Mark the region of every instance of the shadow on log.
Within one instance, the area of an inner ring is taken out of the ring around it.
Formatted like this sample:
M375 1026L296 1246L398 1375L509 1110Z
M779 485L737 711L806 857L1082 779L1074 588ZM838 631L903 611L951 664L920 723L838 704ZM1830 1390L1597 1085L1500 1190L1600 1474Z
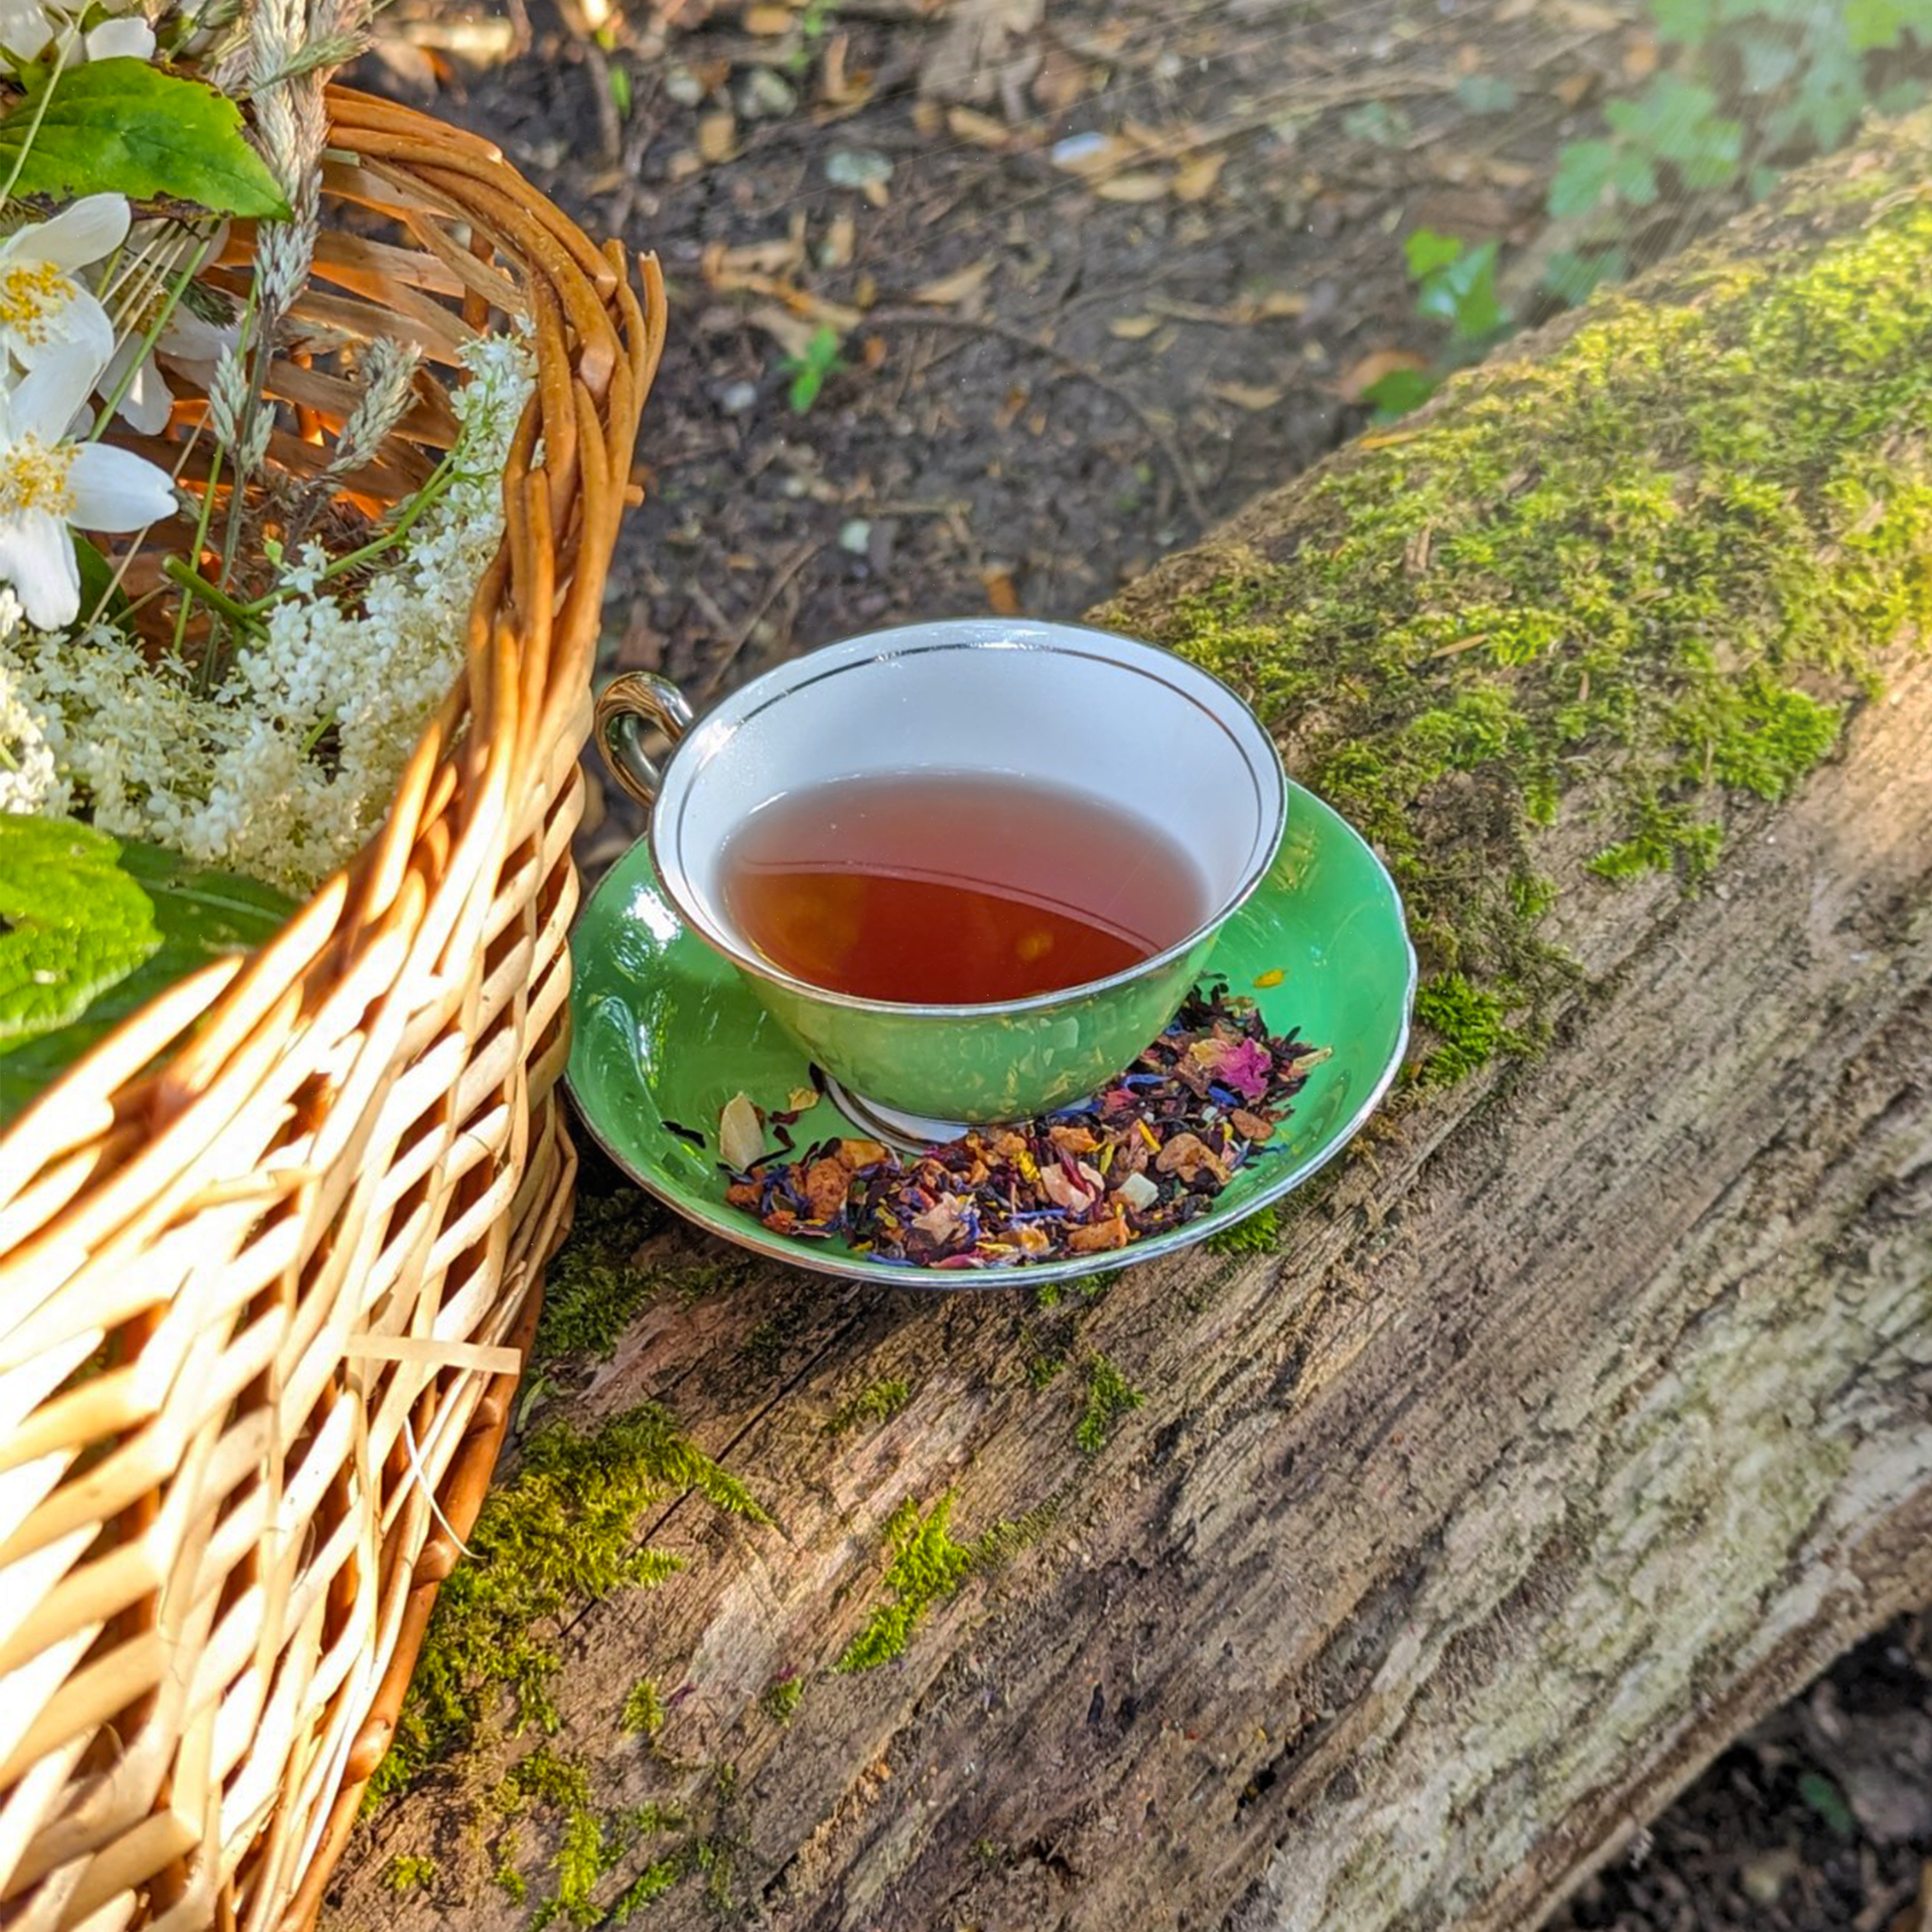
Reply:
M654 1299L564 1403L576 1428L658 1401L769 1510L764 1526L678 1495L639 1516L635 1535L686 1565L658 1589L610 1589L545 1627L555 1727L531 1761L512 1691L366 1828L333 1889L335 1927L648 1922L764 1922L796 1932L1211 1927L1335 1932L1527 1926L1732 1736L1845 1645L1932 1587L1932 675L1920 648L1932 562L1932 122L1876 130L1716 240L1455 381L1429 410L1295 481L1098 615L1201 656L1252 694L1304 778L1365 824L1402 878L1426 967L1421 1052L1390 1115L1258 1248L1131 1269L1090 1296L918 1299L745 1266L722 1294ZM880 1608L903 1649L876 1669L839 1669Z

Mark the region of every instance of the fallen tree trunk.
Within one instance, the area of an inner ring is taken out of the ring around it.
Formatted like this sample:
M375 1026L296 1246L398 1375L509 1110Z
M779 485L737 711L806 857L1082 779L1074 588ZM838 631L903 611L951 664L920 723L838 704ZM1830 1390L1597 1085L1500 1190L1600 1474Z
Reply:
M1867 138L1701 252L1560 326L1257 506L1099 615L1202 656L1253 694L1302 776L1365 824L1402 878L1425 962L1423 1054L1381 1128L1256 1247L1127 1271L1094 1297L912 1298L743 1265L704 1277L674 1233L606 1279L589 1229L553 1306L567 1340L646 1304L566 1408L580 1430L659 1401L764 1504L770 1525L715 1514L691 1491L644 1512L637 1533L687 1566L652 1591L581 1562L536 1661L504 1671L558 1726L532 1759L515 1693L471 1695L489 1664L455 1610L435 1654L443 1717L413 1736L459 1747L366 1828L334 1889L337 1926L521 1925L533 1904L578 1920L699 1926L722 1906L785 1928L1504 1928L1529 1924L1739 1729L1845 1645L1932 1587L1932 677L1916 645L1932 583L1932 127L1923 119ZM587 1509L523 1526L552 1569ZM475 1571L510 1595L521 1558L506 1531ZM894 1662L840 1670L876 1610Z

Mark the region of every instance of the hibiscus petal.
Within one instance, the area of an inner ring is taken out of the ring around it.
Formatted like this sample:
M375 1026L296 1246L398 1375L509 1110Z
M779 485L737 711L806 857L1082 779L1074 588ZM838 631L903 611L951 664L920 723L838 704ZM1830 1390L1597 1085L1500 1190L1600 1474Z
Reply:
M69 341L48 345L40 352L32 369L14 387L11 402L12 424L17 434L35 436L48 443L64 440L93 388L107 355L93 355L85 345Z
M46 509L29 509L0 516L0 578L13 583L28 622L41 629L58 629L71 622L77 615L79 602L78 564L72 543L62 520Z
M88 265L107 255L125 239L130 222L130 207L125 196L103 193L83 197L42 223L22 231L15 239L14 254L21 259L46 261L69 270Z
M173 483L166 473L143 458L103 443L84 444L75 453L68 481L73 498L70 520L81 528L113 532L134 530L173 514L177 505Z

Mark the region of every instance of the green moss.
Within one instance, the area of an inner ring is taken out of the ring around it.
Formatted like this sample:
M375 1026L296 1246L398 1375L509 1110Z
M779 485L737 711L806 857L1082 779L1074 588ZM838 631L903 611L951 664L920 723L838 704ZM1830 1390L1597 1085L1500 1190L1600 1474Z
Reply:
M658 1272L633 1265L631 1258L663 1217L654 1200L639 1189L630 1188L611 1196L579 1195L570 1236L546 1269L543 1302L533 1353L538 1360L577 1353L608 1357L625 1326L662 1286Z
M1295 488L1264 549L1226 548L1220 580L1174 604L1160 575L1100 618L1147 630L1237 684L1281 737L1295 771L1368 832L1397 876L1435 994L1426 1022L1452 1027L1427 1067L1444 1080L1531 1042L1569 964L1537 931L1552 897L1537 838L1560 808L1595 835L1598 876L1707 872L1722 846L1727 796L1781 797L1826 755L1889 650L1923 639L1932 617L1932 204L1894 189L1920 179L1931 122L1870 136L1868 165L1837 180L1860 188L1802 222L1768 208L1739 261L1715 249L1679 259L1647 282L1597 298L1553 347L1457 376L1414 426L1366 439ZM1784 205L1818 209L1817 177L1799 177Z
M626 1185L608 1195L580 1192L568 1240L546 1268L544 1299L532 1354L535 1364L577 1354L608 1359L623 1331L643 1308L665 1295L685 1306L743 1282L751 1265L740 1259L672 1266L638 1265L634 1258L644 1241L663 1225L663 1210L642 1190Z
M874 1382L839 1405L825 1424L825 1433L835 1439L863 1427L883 1425L900 1414L910 1401L910 1391L906 1382L899 1378L885 1378Z
M528 1921L533 1932L562 1920L579 1926L621 1922L671 1885L691 1866L691 1847L652 1861L605 1906L599 1896L646 1839L684 1828L688 1820L681 1811L654 1803L631 1807L605 1807L596 1802L592 1774L585 1764L542 1743L509 1768L491 1793L493 1877L516 1903L528 1902L531 1882L519 1868L518 1821L535 1806L548 1810L555 1819L555 1848L548 1860L546 1893Z
M1281 1238L1280 1216L1273 1204L1261 1208L1234 1225L1209 1236L1205 1244L1210 1252L1223 1255L1236 1255L1274 1252Z
M837 1668L848 1673L872 1669L897 1656L932 1605L956 1591L974 1566L974 1551L951 1538L948 1525L955 1496L947 1491L923 1517L913 1499L903 1500L886 1524L886 1542L890 1554L883 1583L891 1599L875 1606L865 1625L839 1658Z
M887 1598L874 1606L863 1627L838 1660L837 1669L848 1673L869 1670L897 1657L932 1606L956 1592L971 1575L996 1571L1043 1534L1057 1516L1061 1501L1057 1494L1017 1519L996 1521L969 1545L952 1538L949 1525L954 1496L949 1490L922 1516L914 1499L904 1499L885 1525L889 1557L883 1581Z
M654 1680L644 1677L637 1680L626 1695L619 1714L618 1723L621 1730L653 1739L660 1733L666 1720L666 1711Z
M421 1855L398 1855L389 1861L382 1873L382 1882L392 1891L401 1893L427 1886L434 1882L439 1873L439 1863L435 1858Z
M767 1317L748 1331L741 1345L740 1352L747 1364L758 1374L768 1377L776 1374L781 1365L785 1346L785 1335L782 1323Z
M680 1854L653 1861L617 1895L603 1922L613 1926L622 1926L641 1909L675 1888L689 1868L689 1861Z
M766 1716L779 1725L789 1724L803 1698L803 1681L794 1675L776 1680L767 1686L759 1700L759 1708Z
M1505 1050L1519 1050L1525 1042L1507 1023L1501 998L1473 985L1460 971L1437 974L1418 986L1415 1003L1416 1019L1436 1035L1440 1042L1424 1061L1421 1077L1426 1084L1447 1084L1462 1078Z
M1074 1433L1075 1444L1083 1454L1094 1455L1105 1446L1119 1418L1144 1404L1145 1395L1130 1385L1107 1356L1097 1352L1089 1359L1086 1399Z
M507 1692L519 1729L530 1723L551 1729L558 1721L547 1687L559 1664L544 1635L545 1624L564 1612L622 1588L654 1586L678 1567L677 1559L634 1543L637 1519L648 1505L680 1490L693 1489L721 1510L761 1522L769 1520L747 1490L679 1433L666 1410L649 1403L617 1416L589 1434L555 1423L527 1439L515 1477L491 1492L470 1537L473 1560L458 1567L442 1587L391 1747L370 1786L378 1794L394 1790L465 1740Z

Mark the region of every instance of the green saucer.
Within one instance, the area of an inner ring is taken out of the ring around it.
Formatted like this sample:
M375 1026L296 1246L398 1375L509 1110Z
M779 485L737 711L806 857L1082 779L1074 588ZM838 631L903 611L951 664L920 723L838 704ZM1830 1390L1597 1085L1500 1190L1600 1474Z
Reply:
M794 1267L932 1290L981 1290L1071 1278L1096 1272L1091 1256L951 1272L872 1259L836 1239L808 1241L779 1235L725 1203L726 1179L715 1155L720 1109L740 1091L770 1112L813 1083L805 1056L770 1019L734 967L686 929L660 887L641 840L601 881L573 931L572 1038L566 1081L585 1126L619 1167L681 1214L727 1239ZM1391 1084L1405 1049L1417 969L1396 889L1374 853L1346 822L1308 791L1292 784L1287 833L1269 876L1223 931L1207 975L1257 1001L1272 1034L1295 1029L1332 1054L1311 1073L1266 1155L1239 1169L1208 1214L1105 1256L1106 1269L1152 1260L1229 1227L1309 1178L1358 1131ZM839 1135L870 1136L828 1096L801 1116L794 1130L799 1147ZM706 1137L703 1150L666 1128L667 1120Z

